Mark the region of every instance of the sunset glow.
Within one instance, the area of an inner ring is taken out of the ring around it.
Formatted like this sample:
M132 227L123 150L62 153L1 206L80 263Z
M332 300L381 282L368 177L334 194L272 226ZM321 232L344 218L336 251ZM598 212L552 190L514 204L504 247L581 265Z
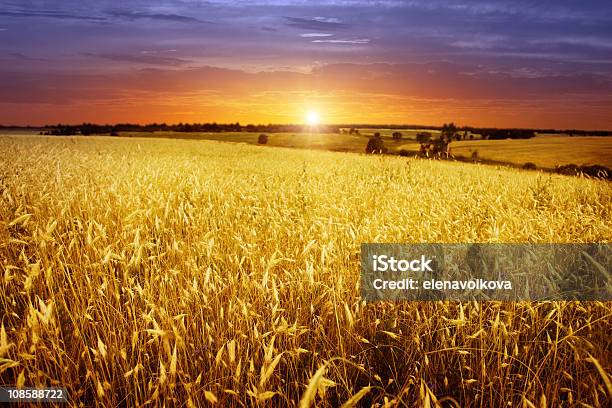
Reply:
M307 124L310 126L314 126L318 125L320 120L319 115L316 111L309 111L307 114L306 121L307 119Z
M439 125L448 121L477 126L579 128L612 128L612 52L611 3L551 2L479 0L460 6L449 0L429 1L271 1L233 2L221 0L201 1L127 2L68 0L64 1L3 3L0 15L0 124L39 125L49 123L180 122L303 123L306 104L313 100L326 108L325 123L420 124Z

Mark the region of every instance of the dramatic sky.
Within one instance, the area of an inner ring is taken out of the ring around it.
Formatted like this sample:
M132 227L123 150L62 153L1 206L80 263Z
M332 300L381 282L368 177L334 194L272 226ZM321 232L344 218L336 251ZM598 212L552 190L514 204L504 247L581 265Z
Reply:
M309 110L317 111L325 123L406 123L439 124L446 121L478 126L496 126L612 129L612 0L477 0L467 1L433 0L330 1L308 0L231 1L217 0L77 0L55 1L0 0L0 124L39 124L65 122L182 122L301 123Z

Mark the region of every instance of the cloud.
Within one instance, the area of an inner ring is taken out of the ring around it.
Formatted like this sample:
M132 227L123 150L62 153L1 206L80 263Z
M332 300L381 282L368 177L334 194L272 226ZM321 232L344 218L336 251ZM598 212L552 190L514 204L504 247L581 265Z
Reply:
M142 54L151 54L168 53L172 53L178 51L175 49L166 49L164 50L143 50L139 52Z
M566 46L575 46L604 49L612 49L612 42L610 38L603 38L591 36L569 36L561 36L544 39L537 39L530 41L530 44L541 46L549 46L553 45Z
M146 12L138 11L114 10L108 12L108 14L114 17L123 18L130 20L149 19L185 23L203 23L212 24L211 22L198 19L193 17L175 14L150 13Z
M49 61L48 59L33 57L20 53L15 52L7 54L14 58L20 60L24 61L37 62L45 62Z
M315 43L319 43L340 44L368 44L370 43L370 39L322 39L324 40L318 39L320 40L313 40L310 42Z
M138 69L130 68L108 72L51 71L7 69L8 64L0 66L0 89L7 91L0 94L0 122L17 121L34 123L66 121L81 122L85 120L101 122L134 121L147 122L163 120L171 122L200 120L203 115L213 121L247 121L280 123L293 120L292 113L303 111L305 100L319 101L342 122L360 121L380 123L440 123L451 120L476 126L519 126L586 128L609 128L612 124L608 112L612 97L612 84L604 77L577 73L566 75L513 76L503 72L485 71L475 66L431 62L406 64L330 64L321 66L308 73L282 71L256 72L214 67L184 68L169 67ZM177 116L181 112L194 112L193 117ZM114 60L125 56L106 56Z
M333 34L325 33L303 33L298 36L305 38L327 37L329 37L333 36Z
M438 101L453 99L472 101L478 98L504 99L520 102L532 98L564 97L568 106L584 99L575 99L573 94L612 95L609 84L612 77L612 3L608 0L591 0L584 2L565 0L535 2L531 0L477 0L458 2L450 0L222 0L128 0L120 3L109 0L0 0L0 41L2 49L0 70L38 71L41 78L54 72L86 73L92 71L111 76L117 72L140 71L145 67L159 69L146 75L134 75L114 89L122 90L142 81L140 93L165 86L169 96L183 92L183 88L216 89L225 94L240 86L242 91L277 89L277 85L261 84L256 78L235 72L223 74L214 70L190 71L201 64L239 68L251 72L279 70L307 73L311 67L346 61L362 62L379 61L388 63L377 67L342 67L337 74L331 75L332 68L282 82L286 90L295 87L294 81L302 81L316 88L318 75L328 75L332 79L320 82L333 90L338 82L344 89L406 95ZM416 61L450 61L453 65L410 65ZM49 63L30 63L34 57L49 58ZM108 83L101 81L94 89L101 93ZM49 100L59 97L57 90L48 90ZM0 99L9 97L9 91L1 86ZM80 90L73 87L69 97L79 98ZM275 82L282 75L268 74ZM46 93L32 94L32 101ZM216 25L201 24L208 20ZM70 86L70 78L62 82Z
M190 63L191 61L173 57L167 57L155 55L150 52L146 51L141 53L138 55L111 53L82 53L84 56L100 58L113 61L152 65L175 66L181 66Z
M333 17L313 17L312 19L316 21L327 23L341 23L341 20L337 18Z
M330 30L330 31L347 28L348 25L340 22L336 19L327 19L320 17L309 18L289 17L284 17L287 22L285 23L287 26L294 27L307 30L320 31Z
M58 19L69 19L91 21L101 22L107 20L103 17L82 15L78 14L73 14L68 12L49 10L18 10L8 11L0 11L0 16L13 17L20 17L25 18L38 17Z
M511 100L528 100L566 97L571 98L577 95L604 95L609 96L612 91L612 81L604 75L577 73L562 75L552 73L535 76L518 75L514 73L487 71L474 66L439 62L424 63L388 64L383 63L371 64L329 64L314 69L313 73L323 83L332 83L340 89L350 89L356 92L383 93L444 100L450 98L472 100L498 99Z

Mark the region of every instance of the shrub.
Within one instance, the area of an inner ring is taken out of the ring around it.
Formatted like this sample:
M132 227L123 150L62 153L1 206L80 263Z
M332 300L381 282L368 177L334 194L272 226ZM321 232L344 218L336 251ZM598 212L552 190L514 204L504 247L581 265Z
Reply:
M258 144L267 144L268 140L268 135L264 134L260 134L258 138Z
M604 166L598 165L592 165L590 166L584 166L580 168L581 173L592 177L606 179L612 179L612 170Z
M110 134L110 136L119 136L119 133L116 131L111 131Z
M383 141L378 133L377 133L376 132L375 136L371 137L368 142L366 148L366 153L371 154L380 154L385 152L384 142Z
M399 156L405 157L409 157L411 154L411 152L405 149L402 149L398 151Z
M570 175L578 175L580 171L580 167L575 164L569 164L565 165L555 167L555 172L559 174Z
M573 164L567 164L569 165L557 166L554 171L559 174L570 175L576 175L583 174L591 177L612 180L612 170L604 166L598 165L580 166Z
M479 158L479 154L478 150L474 150L473 152L472 150L471 157L472 161L477 161Z
M393 132L392 136L393 140L398 141L400 141L402 138L402 133L400 132Z
M526 162L522 167L523 169L530 170L535 170L537 167L535 163L531 162Z
M421 143L422 144L429 142L431 139L431 134L428 132L419 132L421 133L417 133L416 138L417 142Z

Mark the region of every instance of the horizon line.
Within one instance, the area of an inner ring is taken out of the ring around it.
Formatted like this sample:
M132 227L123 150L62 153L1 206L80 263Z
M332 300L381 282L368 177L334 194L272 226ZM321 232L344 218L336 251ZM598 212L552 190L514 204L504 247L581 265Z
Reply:
M52 128L62 126L76 127L85 125L94 126L108 126L110 127L124 125L143 127L152 126L162 126L173 127L181 125L205 125L234 126L237 124L242 127L247 127L251 126L258 127L291 126L310 128L325 127L351 128L400 129L436 129L440 128L446 124L446 122L440 125L422 124L392 123L338 123L311 125L303 123L256 123L241 124L240 121L232 122L213 122L179 122L175 123L159 122L139 123L135 122L97 123L92 122L70 123L64 123L37 125L30 125L0 124L0 129L41 129ZM488 126L460 125L451 121L447 123L454 123L460 129L505 129L528 130L540 131L542 130L558 132L560 133L568 131L591 132L612 132L612 129L559 128L537 127L492 127Z

